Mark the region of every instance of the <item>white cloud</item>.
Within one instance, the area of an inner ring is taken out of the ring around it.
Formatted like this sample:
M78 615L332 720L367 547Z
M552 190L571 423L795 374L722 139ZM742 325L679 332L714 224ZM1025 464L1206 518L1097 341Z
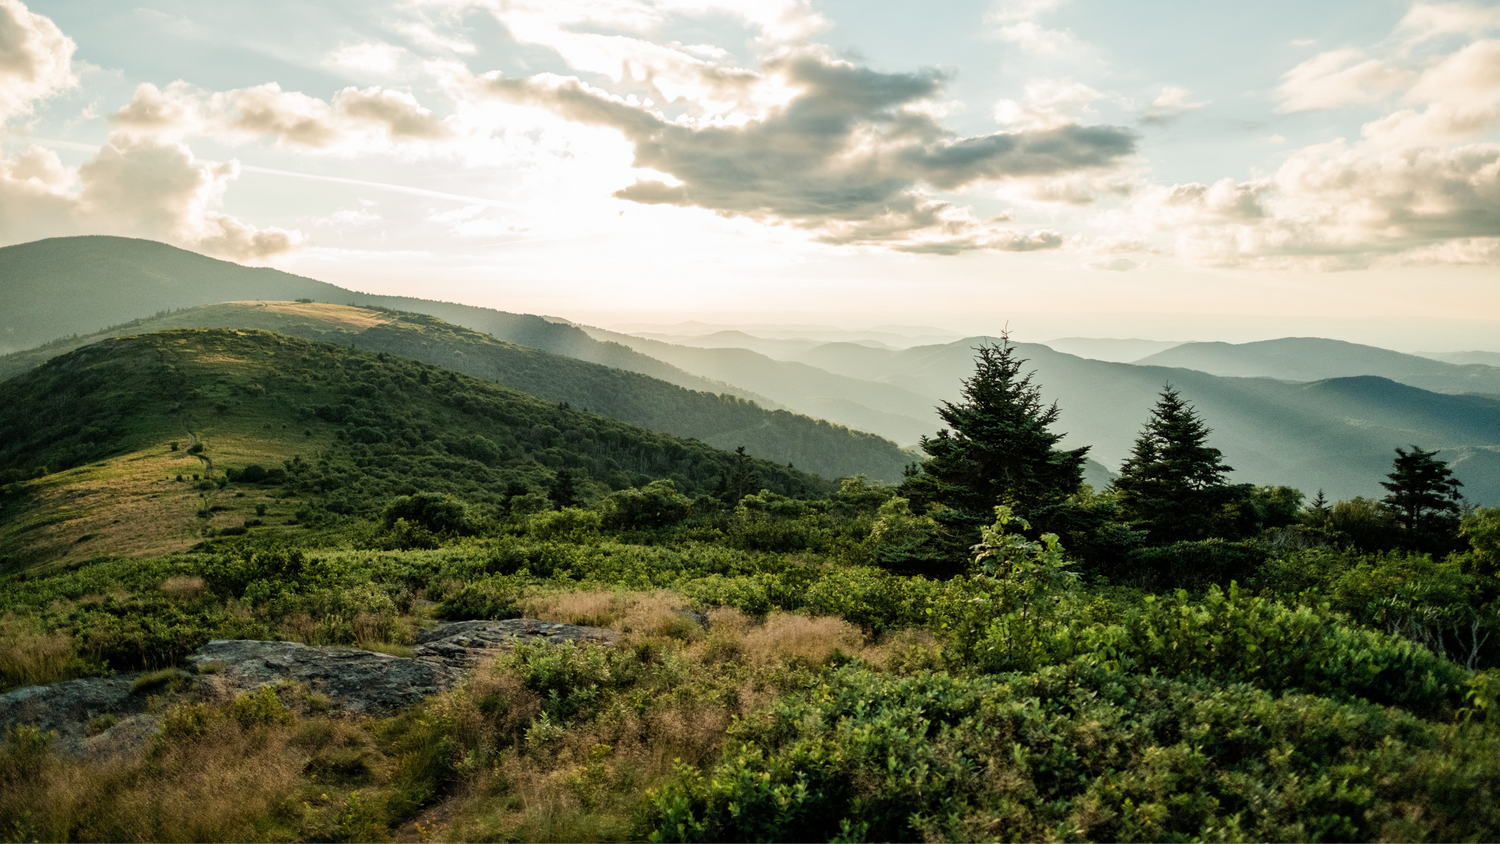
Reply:
M1143 231L1173 234L1178 258L1206 265L1339 270L1390 264L1477 264L1497 261L1495 241L1500 235L1500 144L1472 142L1500 122L1500 40L1482 38L1485 30L1500 27L1500 11L1458 4L1416 5L1389 38L1367 50L1349 48L1321 53L1284 75L1278 111L1286 112L1386 102L1398 107L1363 125L1361 140L1317 144L1291 152L1273 174L1247 183L1226 178L1211 185L1183 184L1142 190L1132 209Z
M1357 49L1347 48L1318 54L1284 74L1278 92L1281 102L1276 111L1285 113L1337 107L1353 104L1377 102L1409 84L1413 77L1410 71L1391 66Z
M1189 101L1190 92L1185 88L1170 85L1164 87L1161 92L1150 104L1145 111L1143 117L1148 122L1163 122L1171 120L1185 113L1200 109L1209 104L1209 101Z
M1040 23L1039 18L1065 4L1066 0L995 0L986 14L985 21L995 36L1002 40L1016 45L1027 51L1040 54L1060 54L1074 47L1076 40L1072 33L1066 30L1050 29Z
M93 158L75 170L64 167L53 152L35 146L17 155L0 159L0 219L5 242L16 243L43 237L88 233L118 234L165 240L234 260L261 260L289 250L301 242L301 233L274 228L261 229L218 211L226 185L238 176L237 162L215 163L199 160L181 143L117 136Z
M77 46L49 18L31 12L20 0L0 0L0 122L19 116L32 113L35 102L78 85L78 80L71 68L71 60Z
M1035 130L1051 129L1075 123L1096 113L1090 104L1106 96L1082 83L1059 80L1036 79L1026 83L1022 100L1002 99L995 104L993 111L997 122L1020 129Z
M248 88L209 93L179 80L161 90L149 82L139 85L130 103L109 117L113 125L124 133L172 140L203 135L233 144L267 138L278 146L343 155L394 150L400 147L446 140L454 135L451 127L406 92L378 87L365 88L347 87L336 93L330 102L298 92L283 91L275 82Z
M1142 264L1129 259L1117 258L1106 261L1089 262L1084 265L1090 269L1101 271L1126 272L1148 265Z

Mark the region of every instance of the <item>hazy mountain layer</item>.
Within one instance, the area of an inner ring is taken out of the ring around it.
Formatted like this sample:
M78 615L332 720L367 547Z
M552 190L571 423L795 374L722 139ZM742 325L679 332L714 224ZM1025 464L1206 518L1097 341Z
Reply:
M1313 381L1331 378L1373 375L1435 392L1500 394L1500 367L1471 363L1460 365L1370 346L1319 338L1284 338L1243 344L1215 343L1186 343L1136 361L1137 364L1188 368L1219 375L1238 377L1266 377L1297 381Z
M1045 341L1041 343L1056 351L1081 357L1112 362L1136 362L1150 355L1181 345L1181 341L1165 341L1134 339L1068 337Z
M237 302L186 309L99 334L0 358L0 381L29 369L58 354L112 336L185 328L260 329L410 358L499 383L536 396L676 436L691 437L725 450L743 446L753 455L832 478L858 474L894 482L914 457L887 440L781 410L766 410L741 398L687 390L655 378L520 346L425 315L333 305L286 302Z
M797 411L853 427L861 427L907 446L936 431L930 400L901 386L844 376L819 367L793 361L779 361L748 349L732 348L692 348L585 326L584 330L594 339L626 345L638 352L702 377L733 383ZM841 343L882 355L889 351Z
M1429 358L1447 363L1460 365L1477 364L1495 367L1500 367L1500 352L1488 351L1467 351L1443 353L1425 352L1417 353L1422 357Z
M1264 378L1227 378L1193 370L1089 360L1033 344L1018 344L1046 398L1060 403L1059 430L1068 431L1067 445L1092 445L1091 457L1114 469L1124 460L1164 384L1171 383L1197 408L1214 431L1211 444L1221 449L1240 482L1286 484L1312 494L1322 487L1331 497L1379 496L1396 447L1414 444L1443 450L1472 501L1500 504L1500 400L1481 396L1436 394L1379 377L1343 378L1296 384ZM841 346L842 367L927 395L931 402L958 399L960 381L973 373L973 347L994 338L970 338L956 343L888 352Z

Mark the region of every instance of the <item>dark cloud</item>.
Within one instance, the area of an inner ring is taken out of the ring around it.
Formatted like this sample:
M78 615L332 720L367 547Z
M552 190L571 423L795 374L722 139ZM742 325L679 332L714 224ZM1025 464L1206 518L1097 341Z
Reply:
M635 165L669 174L681 184L641 181L615 194L631 201L705 208L723 214L786 222L818 233L824 243L885 244L904 251L950 254L971 249L1029 250L1059 247L1063 238L1055 232L1024 233L997 228L925 193L927 189L955 190L975 183L1046 179L1113 168L1136 151L1136 136L1125 128L1075 125L961 138L921 107L940 96L947 78L940 72L882 73L807 51L768 62L762 69L799 93L758 119L738 125L677 122L572 79L553 76L511 79L494 74L481 79L486 91L512 101L543 106L573 121L616 128L635 146Z

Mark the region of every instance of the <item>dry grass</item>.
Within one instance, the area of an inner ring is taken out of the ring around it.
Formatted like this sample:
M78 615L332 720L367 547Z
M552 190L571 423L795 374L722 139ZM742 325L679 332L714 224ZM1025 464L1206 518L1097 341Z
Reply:
M206 588L205 581L200 577L179 575L167 578L159 587L162 592L170 598L180 601L195 601L199 599L205 594Z
M76 675L80 660L74 639L64 633L42 631L33 620L8 614L0 618L0 690L59 681Z
M391 317L382 313L352 306L317 303L258 301L237 301L224 304L231 305L252 306L269 313L293 315L317 320L336 325L347 325L360 328L368 328L393 321Z
M228 720L216 722L198 741L161 744L155 752L136 758L86 762L47 757L30 762L8 754L0 771L0 815L11 820L17 840L190 841L247 841L286 836L289 819L277 809L286 804L308 759L290 741L292 730L287 727L244 728Z
M583 625L615 629L635 639L663 636L682 639L692 638L700 632L698 626L688 614L685 603L680 597L668 592L594 591L530 593L519 602L519 608L525 615L549 622Z
M864 648L864 636L858 628L841 619L832 617L811 617L799 614L771 613L762 625L736 629L732 623L725 625L739 635L746 661L759 667L783 661L806 667L820 667L840 652L848 657L861 655Z

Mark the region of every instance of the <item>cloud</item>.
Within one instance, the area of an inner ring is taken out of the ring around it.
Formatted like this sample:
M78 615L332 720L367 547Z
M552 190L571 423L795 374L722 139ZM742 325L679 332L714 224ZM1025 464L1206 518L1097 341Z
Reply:
M885 244L901 250L944 253L983 248L1020 251L1061 246L1061 236L996 229L926 192L930 189L957 190L982 182L1028 181L1113 169L1135 151L1135 136L1124 128L1062 124L1044 129L959 138L922 106L940 97L946 80L939 72L883 73L833 59L817 49L804 49L766 61L758 74L795 93L782 105L755 119L735 123L668 119L661 112L585 84L577 78L544 74L520 80L492 74L476 79L478 89L509 101L540 106L576 122L609 127L621 133L634 147L636 166L670 175L677 183L646 179L615 192L617 197L637 202L704 208L722 214L790 224L816 233L822 242L844 244Z
M78 80L71 68L71 59L77 46L47 17L33 13L20 0L0 0L0 121L32 113L35 102L78 85Z
M1091 104L1105 95L1081 83L1066 81L1038 79L1027 82L1022 100L1002 99L993 108L995 118L999 123L1021 129L1051 129L1073 123L1094 114Z
M179 80L161 90L149 82L139 85L130 103L110 116L110 123L126 134L174 140L194 136L206 136L232 143L268 138L278 146L346 155L388 150L397 145L446 140L454 135L451 127L418 103L411 94L393 89L344 87L329 102L298 92L284 91L274 82L248 88L209 93Z
M1165 86L1160 94L1149 105L1143 115L1143 121L1150 123L1161 123L1170 121L1185 113L1197 110L1209 104L1209 101L1189 102L1189 90L1177 86Z
M1187 184L1155 189L1137 205L1137 213L1149 219L1148 228L1176 232L1178 256L1209 265L1277 268L1356 269L1387 262L1411 261L1440 262L1446 255L1456 263L1473 263L1494 255L1493 250L1472 248L1473 243L1495 237L1500 230L1500 144L1477 144L1447 150L1430 147L1376 151L1365 146L1336 142L1298 150L1268 179L1243 184L1226 179L1213 185Z
M1317 144L1290 152L1273 174L1251 181L1225 180L1153 187L1140 192L1132 208L1142 231L1173 234L1178 258L1205 265L1314 270L1344 270L1387 265L1492 264L1500 259L1500 144L1473 141L1500 122L1500 41L1483 36L1500 25L1500 11L1459 4L1415 5L1389 38L1366 50L1351 48L1324 52L1288 71L1279 90L1282 112L1387 102L1389 111L1364 125L1359 140Z
M54 153L36 146L9 158L0 158L0 219L5 242L14 243L43 237L89 233L118 234L164 240L230 259L257 261L288 251L301 242L301 233L275 228L258 228L218 211L226 185L238 176L237 162L215 163L198 160L181 144L117 135L90 160L75 170L64 167Z
M1393 67L1357 49L1342 49L1318 54L1284 74L1277 92L1281 102L1276 111L1286 113L1330 108L1353 104L1377 102L1411 82L1412 74L1404 69Z
M1084 265L1090 269L1101 271L1126 272L1139 268L1146 265L1124 258L1117 258L1113 260L1090 262Z
M1070 31L1045 28L1039 21L1042 16L1063 5L1067 0L995 0L983 19L995 36L1030 52L1041 54L1059 54L1071 49L1077 42Z

